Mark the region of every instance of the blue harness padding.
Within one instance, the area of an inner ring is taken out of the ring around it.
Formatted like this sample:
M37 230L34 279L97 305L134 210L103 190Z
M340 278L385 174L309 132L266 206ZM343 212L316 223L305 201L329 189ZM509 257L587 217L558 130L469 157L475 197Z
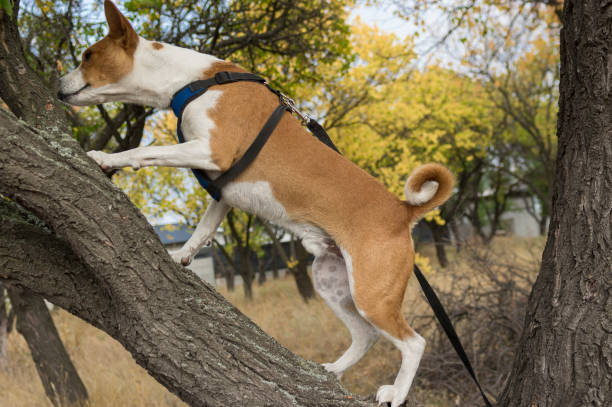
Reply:
M193 90L190 86L186 86L175 94L171 102L171 108L178 119L177 124L177 136L180 143L184 143L184 137L181 130L181 124L182 112L188 103L204 93L207 89L200 88ZM198 182L215 200L219 201L221 197L220 194L220 190L211 188L211 181L204 171L196 169L191 169Z

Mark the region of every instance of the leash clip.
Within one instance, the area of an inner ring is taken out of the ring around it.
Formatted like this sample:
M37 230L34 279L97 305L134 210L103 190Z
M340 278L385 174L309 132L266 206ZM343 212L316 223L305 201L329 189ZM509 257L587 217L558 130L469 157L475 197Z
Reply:
M287 107L290 112L295 114L299 119L303 125L307 125L311 119L309 115L300 111L297 107L295 101L287 96L281 92L279 92L279 96L281 105Z

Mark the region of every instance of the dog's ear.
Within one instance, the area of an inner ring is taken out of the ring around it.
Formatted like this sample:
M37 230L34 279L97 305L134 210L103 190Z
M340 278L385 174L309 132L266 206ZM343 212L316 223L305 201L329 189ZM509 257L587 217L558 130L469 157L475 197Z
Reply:
M108 36L116 41L120 41L123 47L127 50L134 50L138 41L138 36L127 19L119 10L113 2L109 0L105 0L104 7L106 19L109 27L109 32Z

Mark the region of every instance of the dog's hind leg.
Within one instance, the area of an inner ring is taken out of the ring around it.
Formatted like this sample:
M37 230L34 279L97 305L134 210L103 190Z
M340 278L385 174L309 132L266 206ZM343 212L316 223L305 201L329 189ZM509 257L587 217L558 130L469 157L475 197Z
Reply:
M412 260L405 254L405 244L401 243L394 249L394 244L387 245L384 256L375 256L371 251L353 259L348 253L343 250L343 255L346 260L348 273L352 280L351 285L353 297L359 313L370 322L388 339L400 350L402 358L401 366L393 385L386 385L379 388L376 397L377 401L381 404L390 402L392 407L399 407L406 399L423 353L425 348L425 340L410 327L404 317L401 310L406 285L411 273ZM377 273L376 270L385 270Z
M231 207L222 201L211 200L204 215L198 224L194 232L182 248L176 251L169 252L174 261L185 266L189 265L194 257L203 245L209 245L214 237L216 231Z
M352 344L338 360L333 363L328 363L323 365L327 370L336 374L338 378L349 368L358 362L379 338L379 333L373 326L358 313L352 299L346 267L344 260L340 255L331 251L327 251L315 258L312 268L315 289L335 314L348 328L352 337Z

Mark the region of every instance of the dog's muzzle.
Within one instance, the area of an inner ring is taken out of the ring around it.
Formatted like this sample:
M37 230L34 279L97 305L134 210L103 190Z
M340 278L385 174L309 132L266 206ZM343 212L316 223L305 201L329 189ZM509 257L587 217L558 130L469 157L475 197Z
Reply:
M62 93L61 90L58 90L57 97L62 101L66 101L69 97L74 96L78 94L82 91L91 86L89 85L91 84L85 84L83 87L76 91L71 93Z

